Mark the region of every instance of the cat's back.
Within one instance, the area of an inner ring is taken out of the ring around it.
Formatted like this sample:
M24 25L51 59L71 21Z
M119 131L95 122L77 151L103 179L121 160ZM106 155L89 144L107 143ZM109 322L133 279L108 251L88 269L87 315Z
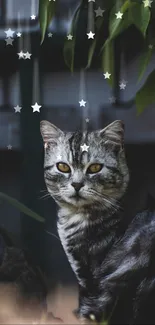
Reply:
M145 242L146 246L150 241L151 240L155 239L155 211L146 210L142 212L137 214L128 227L122 240L126 242L129 247L129 248L133 245L136 240L145 238L146 240L146 244Z

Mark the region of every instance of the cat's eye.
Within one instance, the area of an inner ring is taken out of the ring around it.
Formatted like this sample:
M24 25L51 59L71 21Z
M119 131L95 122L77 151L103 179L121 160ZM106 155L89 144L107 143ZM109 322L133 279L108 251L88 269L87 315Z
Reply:
M60 162L61 163L57 163L57 169L62 172L66 173L70 173L71 172L70 168L66 163Z
M92 164L88 167L87 172L87 173L91 174L99 172L102 168L103 166L103 164L98 164L97 162L96 164Z

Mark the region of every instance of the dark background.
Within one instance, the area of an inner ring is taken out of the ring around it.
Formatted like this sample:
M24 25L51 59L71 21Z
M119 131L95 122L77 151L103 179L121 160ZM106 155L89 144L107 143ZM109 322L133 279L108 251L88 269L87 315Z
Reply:
M92 129L101 128L115 119L122 119L125 123L126 130L125 137L126 154L131 175L131 182L126 209L126 217L128 221L138 211L146 207L148 192L155 196L155 114L154 105L147 108L141 116L137 117L136 108L132 99L148 74L154 69L155 61L153 57L142 82L137 86L138 60L139 51L142 47L141 35L133 28L119 38L116 47L117 83L124 78L127 82L126 90L121 90L117 86L113 93L105 80L102 72L99 68L97 58L93 63L92 69L85 73L85 89L80 91L81 83L80 69L75 70L74 76L70 73L63 60L63 45L68 29L70 13L76 6L79 1L73 1L60 0L57 9L57 13L49 29L53 34L52 38L45 37L44 43L40 47L40 32L38 20L33 21L29 18L33 14L37 16L38 10L38 1L10 0L0 0L0 191L5 193L17 199L46 219L45 225L35 221L4 201L0 201L0 225L12 233L18 246L28 247L33 257L44 269L50 276L52 283L56 284L57 282L70 283L75 280L62 248L59 240L49 233L56 234L56 206L52 199L40 199L44 194L45 186L43 176L43 146L39 127L41 119L47 119L64 130L74 130L82 127L82 122L85 117L89 118ZM14 37L13 46L6 46L4 30L9 28L22 33L21 39ZM83 65L86 56L84 43L79 43L77 47L76 60L77 68ZM17 54L20 50L32 52L31 60L19 60ZM82 95L88 103L88 111L78 105ZM36 102L42 106L40 113L32 113L32 106ZM109 100L112 95L121 101L116 105L112 105ZM17 104L22 107L21 113L15 113L14 108ZM125 50L125 56L119 60L119 52ZM8 144L12 146L11 150L7 149ZM82 26L78 35L83 33ZM121 66L121 74L117 73Z

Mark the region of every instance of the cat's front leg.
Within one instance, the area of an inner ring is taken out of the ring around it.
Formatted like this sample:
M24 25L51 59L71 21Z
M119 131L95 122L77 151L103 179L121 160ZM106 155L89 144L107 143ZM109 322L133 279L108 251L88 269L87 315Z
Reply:
M90 321L90 320L95 322L106 321L108 317L109 312L111 309L111 305L113 305L114 300L112 296L109 293L105 292L105 294L100 292L99 294L98 292L91 294L88 290L84 289L80 289L79 294L79 308L75 311L75 315L80 319L86 319Z

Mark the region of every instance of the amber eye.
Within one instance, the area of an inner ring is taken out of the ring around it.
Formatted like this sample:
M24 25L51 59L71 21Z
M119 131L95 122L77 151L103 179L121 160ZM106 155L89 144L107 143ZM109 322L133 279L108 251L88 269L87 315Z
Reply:
M70 173L71 169L70 171L70 167L65 163L62 162L58 163L57 164L57 169L62 172L66 173Z
M102 168L103 166L104 165L100 164L95 163L97 164L92 164L88 167L87 172L88 173L90 174L99 172Z

